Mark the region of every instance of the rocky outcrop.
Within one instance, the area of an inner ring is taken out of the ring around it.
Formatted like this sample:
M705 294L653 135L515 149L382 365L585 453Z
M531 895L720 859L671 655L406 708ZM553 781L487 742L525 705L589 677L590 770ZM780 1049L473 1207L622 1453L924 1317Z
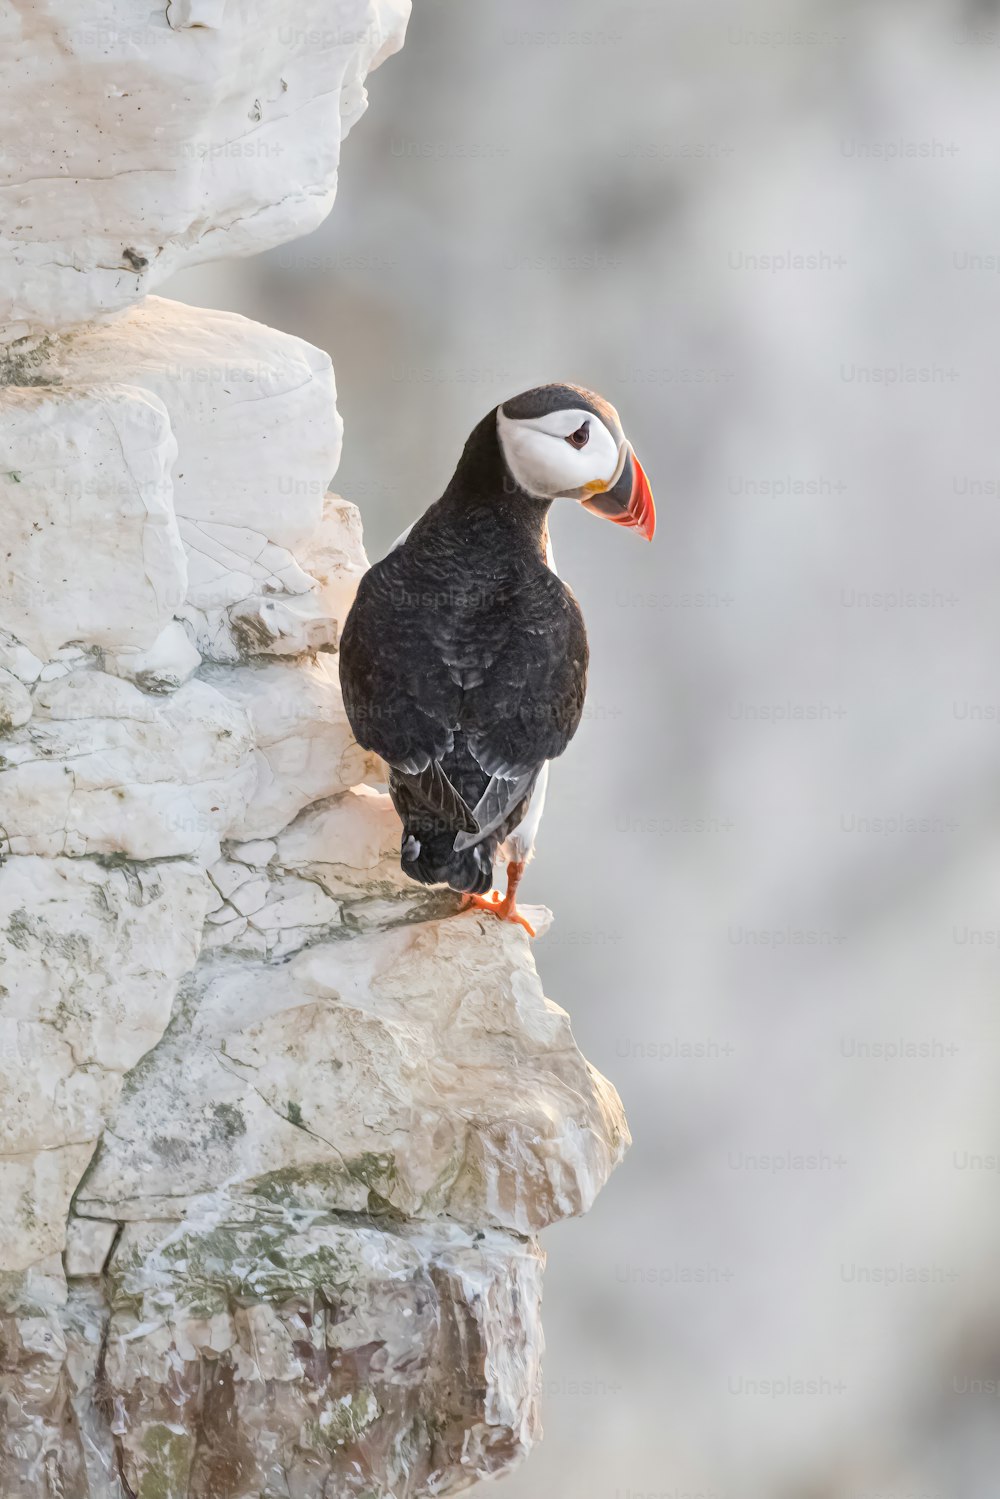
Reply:
M202 963L186 986L168 1035L135 1071L76 1203L79 1213L110 1219L184 1219L225 1181L227 1198L252 1215L276 1201L290 1207L385 1212L408 1218L446 1218L528 1234L589 1207L623 1148L617 1097L588 1067L573 1044L567 1016L545 1001L526 940L488 915L415 922L346 939L337 903L319 885L301 880L253 912L267 882L256 875L232 892L232 901L255 886L245 934L232 940L240 948L252 931L260 947L277 931L279 956L291 940L303 949L280 967L241 958Z
M441 1494L503 1472L531 1445L539 1430L534 1393L539 1382L541 1253L532 1241L443 1221L419 1223L285 1211L247 1223L226 1220L126 1226L102 1285L76 1276L63 1288L54 1272L5 1295L6 1315L0 1314L0 1377L5 1398L0 1443L5 1499L53 1495L212 1499L280 1494L322 1499L330 1495Z
M0 244L0 321L3 343L82 322L135 303L181 266L225 256L253 254L314 229L330 211L335 194L342 138L365 109L364 75L400 46L409 6L402 0L180 0L153 8L133 0L65 0L46 6L14 0L0 16L0 37L12 84L5 113Z
M48 55L53 127L35 140L93 177L49 178L0 275L8 302L0 428L0 1194L0 1485L4 1499L299 1499L450 1492L511 1467L536 1439L541 1257L534 1233L589 1206L628 1143L618 1095L577 1052L565 1013L543 996L526 934L401 877L398 824L375 764L352 740L341 702L335 649L365 559L357 510L329 491L342 437L329 358L302 341L235 317L139 295L183 258L261 247L308 227L329 203L342 120L357 112L365 67L399 41L400 5L342 0L319 40L272 44L274 31L321 24L280 4L172 2L159 22L142 15L143 46L85 40L106 23L62 0L41 16L24 4L2 22L35 71ZM210 155L179 165L178 144L252 137L236 116L253 94L258 138L287 143L281 176ZM131 0L120 0L112 18L124 36Z

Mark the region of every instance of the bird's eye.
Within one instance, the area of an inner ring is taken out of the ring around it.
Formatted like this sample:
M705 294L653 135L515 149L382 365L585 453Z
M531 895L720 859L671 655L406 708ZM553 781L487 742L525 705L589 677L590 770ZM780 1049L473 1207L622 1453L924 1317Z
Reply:
M589 422L584 422L581 427L567 437L566 441L575 448L582 449L587 443L589 439Z

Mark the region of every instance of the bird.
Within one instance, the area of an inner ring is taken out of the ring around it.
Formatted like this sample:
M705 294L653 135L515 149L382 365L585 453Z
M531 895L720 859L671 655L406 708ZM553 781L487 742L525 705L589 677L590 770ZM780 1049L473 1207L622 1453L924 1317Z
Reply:
M402 822L400 862L406 877L426 885L444 884L465 897L465 904L536 933L517 907L517 889L532 856L547 789L549 761L565 751L583 715L589 655L587 635L578 601L555 569L548 524L552 502L565 498L652 541L656 512L650 485L611 403L576 383L550 383L500 402L473 428L446 490L363 576L344 626L338 654L345 710L357 743L385 761L390 796ZM492 889L497 856L506 861L506 893Z

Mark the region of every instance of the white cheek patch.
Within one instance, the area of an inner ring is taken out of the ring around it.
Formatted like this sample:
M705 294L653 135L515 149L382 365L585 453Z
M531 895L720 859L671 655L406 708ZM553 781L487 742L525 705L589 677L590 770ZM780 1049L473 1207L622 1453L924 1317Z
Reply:
M509 419L500 408L498 412L498 434L504 456L516 482L529 493L544 498L569 496L588 487L606 487L618 471L621 459L619 445L599 418L584 409L567 409L550 413L538 418ZM586 423L589 429L589 439L585 447L577 449L565 440Z

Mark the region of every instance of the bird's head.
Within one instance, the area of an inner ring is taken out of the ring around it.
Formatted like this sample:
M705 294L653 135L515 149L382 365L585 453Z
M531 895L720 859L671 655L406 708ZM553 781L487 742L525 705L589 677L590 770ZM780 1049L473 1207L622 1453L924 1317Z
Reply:
M616 409L597 394L571 384L551 384L532 389L506 401L497 408L498 439L504 462L515 484L530 495L547 500L566 498L576 500L590 511L616 523L636 529L649 541L654 537L655 507L646 475L623 432Z

